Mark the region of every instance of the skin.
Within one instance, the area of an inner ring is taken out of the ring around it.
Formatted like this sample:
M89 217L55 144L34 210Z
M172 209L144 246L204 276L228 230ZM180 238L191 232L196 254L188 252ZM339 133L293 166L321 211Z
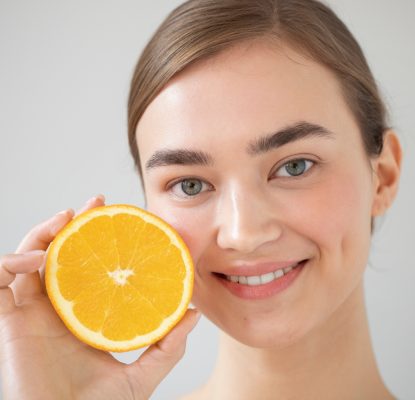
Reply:
M174 79L149 107L138 127L141 160L145 162L160 145L208 150L216 160L214 167L173 167L152 170L144 175L148 208L174 225L189 246L197 268L193 303L222 329L218 361L211 378L205 386L185 398L190 399L356 399L392 399L379 374L371 345L364 305L362 278L370 242L369 217L384 214L396 195L401 159L400 143L392 130L386 133L384 149L380 157L369 160L364 153L357 128L342 99L334 78L323 68L304 59L287 48L281 51L257 44L236 49L185 71ZM45 291L44 266L48 246L60 230L79 213L104 204L104 197L91 198L76 214L71 208L38 224L25 235L14 253L0 256L0 370L3 399L147 399L184 354L187 335L197 323L197 313L190 309L175 328L161 340L151 346L131 365L120 363L110 355L81 343L66 328L52 307ZM226 293L210 273L243 261L260 261L262 257L278 261L306 257L310 259L308 266L290 289L274 297L255 301L242 301ZM266 131L277 129L298 118L324 125L336 134L334 139L316 139L293 143L254 158L246 156L244 148L249 140ZM206 181L199 199L177 201L166 189L165 182L185 176L196 176ZM300 179L281 178L282 162L306 154L322 165Z
M284 45L278 47L265 42L250 42L235 47L207 61L199 62L184 70L168 84L148 107L137 127L137 141L142 166L147 209L169 222L183 237L192 255L196 270L193 304L221 330L219 353L216 366L208 383L185 399L346 399L389 399L393 397L384 384L377 368L369 333L363 290L363 275L367 263L371 239L370 218L381 215L389 208L396 194L400 174L401 150L396 134L390 130L386 132L384 149L380 157L371 158L365 153L357 123L345 102L338 81L330 71ZM309 259L308 265L292 286L278 295L258 300L243 300L234 296L221 286L211 272L229 271L240 262L259 262L264 259L277 261ZM330 138L308 138L290 143L252 158L244 149L251 140L297 121L307 121L324 126L335 134ZM201 150L210 153L215 161L214 166L170 165L146 170L145 165L156 150L167 149ZM284 162L302 157L315 162L307 172L295 179L287 175ZM172 189L167 185L185 178L199 179L203 185L200 193L186 198L179 182Z
M15 253L3 255L0 259L0 365L2 392L0 397L4 400L60 399L99 400L107 399L116 400L148 400L157 385L161 382L183 355L187 335L197 322L197 312L189 309L184 317L169 334L157 343L148 347L138 360L130 364L123 364L113 358L110 354L93 348L79 341L64 325L53 308L46 293L44 281L44 268L46 249L59 231L76 215L95 207L104 205L105 198L101 195L91 199L76 213L71 209L55 215L32 228L20 243Z

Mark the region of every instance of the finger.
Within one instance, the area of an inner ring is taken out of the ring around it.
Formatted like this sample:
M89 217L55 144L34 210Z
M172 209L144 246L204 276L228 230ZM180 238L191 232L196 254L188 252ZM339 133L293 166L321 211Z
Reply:
M77 216L90 209L101 206L105 204L105 196L102 194L100 194L88 200L84 206L79 210L77 211L78 212L74 215Z
M72 218L85 210L102 205L104 198L102 194L87 201L84 207L76 215L74 209L68 209L57 214L53 217L37 226L31 231L27 235L17 249L17 253L38 249L46 250L55 237ZM16 303L19 304L40 294L46 294L44 278L45 261L38 271L17 276L10 286L13 290Z
M138 390L145 394L145 398L149 398L155 389L184 355L187 336L196 325L201 315L197 310L192 309L188 309L184 317L163 339L149 347L136 362L125 367L128 374L132 382L136 382L140 387Z
M24 238L17 248L16 253L24 253L33 250L46 250L51 242L59 231L71 220L74 215L74 210L70 209L59 212L47 220L35 226Z
M0 258L0 313L6 313L12 310L16 305L12 290L9 286L15 278L16 274L33 272L37 270L43 262L45 257L45 251L34 251L23 254L9 254L5 255Z
M15 279L16 274L23 273L28 273L33 272L38 270L42 264L46 253L44 250L37 250L22 254L9 254L5 255L0 258L0 289L4 288L9 286L11 282Z
M76 212L75 216L77 216L88 210L96 207L103 206L105 203L105 199L104 195L101 194L88 200L82 208ZM45 277L45 263L43 263L39 270L40 279L41 283L42 291L45 295L46 293L45 280L44 275Z
M55 237L58 232L72 219L74 212L72 209L68 209L57 214L51 218L37 225L28 233L20 244L17 249L16 254L23 254L35 250L42 250L46 251L50 243ZM16 303L19 304L40 294L45 293L42 289L42 285L38 271L19 274L10 285L10 286L13 291Z

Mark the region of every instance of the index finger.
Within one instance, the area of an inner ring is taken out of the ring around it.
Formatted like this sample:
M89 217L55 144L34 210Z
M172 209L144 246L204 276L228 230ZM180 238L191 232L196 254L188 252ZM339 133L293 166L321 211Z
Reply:
M35 226L23 239L17 248L16 253L24 253L33 250L47 250L50 243L55 237L59 230L68 223L70 219L72 219L75 213L73 209L67 209L57 214L51 218Z
M55 238L59 231L73 218L75 213L73 209L69 209L55 215L55 216L33 228L27 235L19 246L16 253L24 253L33 250L47 250L50 244ZM45 264L43 264L39 270L31 273L21 274L17 276L10 286L12 288L17 304L38 295L41 292L45 293L44 282L44 272ZM94 200L86 203L88 208L102 204L102 198L94 198Z
M92 198L75 214L75 211L71 208L60 212L51 218L34 227L24 238L18 247L15 253L22 253L33 250L46 250L59 231L74 217L84 212L94 206L105 204L105 196L101 194Z

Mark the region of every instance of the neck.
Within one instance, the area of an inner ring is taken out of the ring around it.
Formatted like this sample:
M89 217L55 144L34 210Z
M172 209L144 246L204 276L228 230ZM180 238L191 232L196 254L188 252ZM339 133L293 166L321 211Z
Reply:
M215 399L241 400L258 398L263 399L359 399L373 400L394 399L383 383L377 367L370 336L364 300L363 282L330 319L297 342L284 349L260 348L252 348L239 342L222 332L220 338L218 359L212 377L202 391L202 398Z

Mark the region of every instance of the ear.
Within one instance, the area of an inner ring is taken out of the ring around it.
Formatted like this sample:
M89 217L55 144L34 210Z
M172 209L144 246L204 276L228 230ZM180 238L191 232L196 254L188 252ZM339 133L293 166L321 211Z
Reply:
M374 196L372 206L372 217L383 215L392 204L397 194L400 175L401 170L402 152L401 146L398 137L394 131L388 130L385 134L383 148L381 154L373 160L372 166L374 174Z

